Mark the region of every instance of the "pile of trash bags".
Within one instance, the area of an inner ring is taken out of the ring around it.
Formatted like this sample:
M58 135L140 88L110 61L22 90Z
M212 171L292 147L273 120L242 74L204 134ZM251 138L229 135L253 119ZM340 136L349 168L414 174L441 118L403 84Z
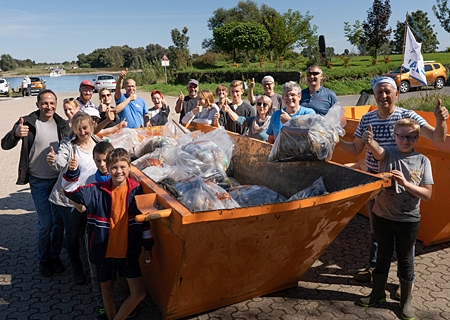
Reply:
M345 111L338 102L332 106L327 114L323 117L316 114L312 114L294 117L283 125L272 148L268 161L270 162L281 161L308 160L318 159L319 160L331 160L335 145L339 142L339 136L344 136L345 132L343 128L346 123L345 117L343 117Z
M115 147L119 146L124 147L137 158L132 164L175 197L189 209L193 212L216 210L263 205L301 199L295 195L288 199L265 186L243 185L233 178L228 176L227 171L232 163L232 157L237 153L237 145L222 127L207 133L199 131L186 133L173 123L169 122L157 132L153 130L151 134L137 130L123 130L120 134L112 135L107 138ZM301 190L301 198L319 195L316 187L312 189ZM326 193L325 186L320 191L322 195Z

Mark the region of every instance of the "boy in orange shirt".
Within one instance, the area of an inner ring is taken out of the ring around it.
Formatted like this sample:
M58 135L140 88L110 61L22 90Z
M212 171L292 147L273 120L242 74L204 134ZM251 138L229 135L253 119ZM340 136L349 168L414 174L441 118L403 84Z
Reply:
M102 294L106 313L109 319L125 319L145 296L145 290L142 279L142 275L139 264L139 257L142 250L141 245L145 248L146 261L151 261L151 249L153 245L153 240L148 223L138 223L134 218L139 213L134 196L143 193L142 188L138 182L129 178L131 160L126 150L118 148L107 155L106 162L111 179L105 182L87 185L80 187L77 183L79 173L78 164L76 158L71 160L67 171L63 177L63 186L66 196L75 202L84 205L89 219L95 219L95 224L88 224L89 244L89 254L91 262L97 265L98 272L97 278L101 283ZM114 297L114 286L117 272L127 280L130 290L130 295L123 303L117 312Z

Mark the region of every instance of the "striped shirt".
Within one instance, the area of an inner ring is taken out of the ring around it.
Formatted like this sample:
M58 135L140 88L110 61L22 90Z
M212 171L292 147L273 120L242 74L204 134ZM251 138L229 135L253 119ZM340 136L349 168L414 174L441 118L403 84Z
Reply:
M395 110L387 119L379 119L376 109L363 115L354 134L355 137L362 138L363 133L368 129L369 125L372 125L373 135L374 140L378 142L380 146L384 147L397 145L393 137L395 124L396 124L398 120L405 118L410 118L417 121L421 128L428 122L414 111L398 107ZM378 172L378 161L374 159L372 152L367 147L366 156L366 164L368 169L376 173Z

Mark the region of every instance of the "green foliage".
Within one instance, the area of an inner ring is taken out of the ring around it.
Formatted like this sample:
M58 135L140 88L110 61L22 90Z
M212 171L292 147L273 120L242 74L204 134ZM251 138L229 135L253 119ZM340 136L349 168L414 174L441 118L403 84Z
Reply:
M345 36L348 40L352 46L356 46L359 50L364 34L364 30L362 27L360 20L356 20L352 27L349 23L350 22L344 22L344 32Z
M176 28L171 31L171 36L174 46L169 46L170 55L172 58L172 63L174 67L178 70L183 70L192 64L191 63L190 58L190 54L188 44L190 38L187 36L188 28L184 27L181 32Z
M389 19L391 14L390 0L374 0L373 5L368 11L367 19L363 22L362 26L364 30L363 43L367 45L368 47L373 48L373 58L378 59L378 51L384 43L388 42L389 37L392 31L392 28L387 28Z
M417 41L422 43L422 53L434 52L438 49L439 42L435 33L433 29L434 25L431 25L426 13L420 10L411 13L411 16L408 16L408 22L411 27L417 29L416 31L421 32L414 35ZM396 53L401 53L403 47L404 37L405 23L403 22L397 21L396 30L394 31L393 50Z
M450 9L448 4L448 0L436 0L437 4L437 6L435 5L434 4L432 8L435 15L439 21L441 25L446 31L450 33Z
M407 109L425 111L433 112L439 98L442 100L442 104L448 108L449 110L450 106L450 96L441 91L437 90L429 91L431 90L424 90L426 91L421 91L419 96L404 99L406 98L401 97L399 102L399 106Z
M247 53L250 50L255 50L267 46L270 38L269 34L262 24L251 22L231 22L213 30L213 34L214 40L217 46L226 52L236 52L236 50L241 50Z
M0 69L2 69L4 71L10 71L15 69L19 66L18 65L16 61L11 55L7 54L2 54L0 57Z

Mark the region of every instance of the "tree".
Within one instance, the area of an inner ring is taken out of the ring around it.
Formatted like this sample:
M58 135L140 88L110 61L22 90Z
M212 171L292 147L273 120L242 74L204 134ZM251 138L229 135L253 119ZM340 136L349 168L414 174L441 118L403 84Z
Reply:
M351 45L356 47L360 53L360 54L364 54L361 51L362 48L364 52L365 51L363 48L364 30L362 27L361 22L357 19L353 25L354 26L350 26L349 22L344 22L344 33Z
M149 62L156 61L154 60L159 61L162 59L163 55L168 53L168 50L160 45L158 44L150 44L146 46L146 57L148 61Z
M213 35L216 45L226 52L233 52L234 60L236 60L236 50L241 50L246 52L248 57L249 50L255 50L266 47L269 42L270 36L264 26L258 23L248 22L231 22L213 30Z
M446 0L436 0L437 2L437 6L435 5L434 4L432 8L435 15L444 29L445 30L450 33L450 9L448 5L448 1Z
M381 1L383 0L374 0L372 7L368 11L367 20L364 21L362 26L364 31L364 35L362 39L363 43L366 43L368 47L370 47L373 53L373 57L378 61L378 52L382 45L387 42L392 31L392 28L387 28L389 19L391 14L390 0Z
M16 61L11 55L7 54L2 54L0 58L0 69L2 69L4 71L8 71L16 69L18 65Z
M169 50L172 57L173 63L177 69L182 70L186 68L190 65L190 56L188 44L190 38L187 36L188 28L185 26L181 32L176 28L171 31L171 36L174 46L169 46Z
M422 53L426 53L435 52L438 48L439 43L433 29L435 25L431 25L426 12L420 10L412 12L407 21L412 28L413 32L416 31L415 37L418 42L422 42ZM394 32L394 40L392 41L393 49L394 53L401 53L403 48L404 38L405 23L403 22L397 21L396 29Z

